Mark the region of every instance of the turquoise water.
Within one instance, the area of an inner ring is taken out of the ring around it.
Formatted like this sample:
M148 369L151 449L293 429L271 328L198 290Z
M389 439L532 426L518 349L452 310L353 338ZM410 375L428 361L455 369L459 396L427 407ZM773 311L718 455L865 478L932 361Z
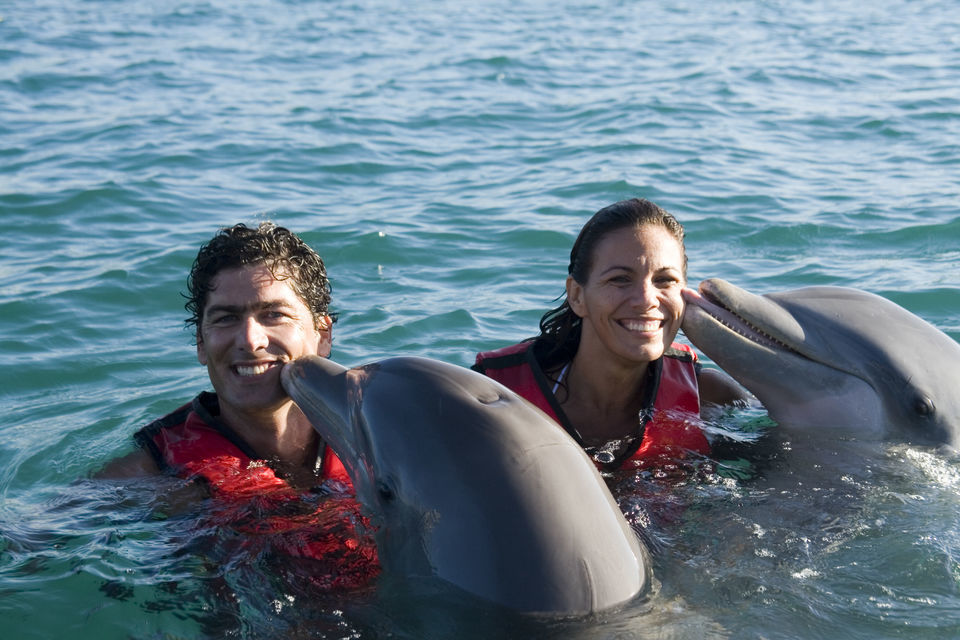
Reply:
M83 478L130 447L133 430L187 400L208 383L182 322L185 276L198 247L221 225L269 218L300 232L328 261L338 313L333 357L348 365L396 354L418 354L469 365L475 352L532 335L540 315L562 291L568 251L581 224L595 209L625 197L646 196L675 213L687 227L691 281L720 276L757 293L814 284L851 285L885 295L960 339L960 7L931 1L643 2L353 2L12 2L0 0L0 371L0 615L3 638L423 637L676 638L960 637L960 459L948 453L895 444L835 452L825 445L814 473L786 457L761 479L703 474L677 483L626 477L618 487L621 503L652 540L660 589L650 600L591 619L525 624L441 596L418 599L389 583L350 597L310 593L292 568L267 567L255 554L230 553L235 542L195 528L149 501L150 486L106 487ZM748 412L726 417L735 427L765 422L765 416Z

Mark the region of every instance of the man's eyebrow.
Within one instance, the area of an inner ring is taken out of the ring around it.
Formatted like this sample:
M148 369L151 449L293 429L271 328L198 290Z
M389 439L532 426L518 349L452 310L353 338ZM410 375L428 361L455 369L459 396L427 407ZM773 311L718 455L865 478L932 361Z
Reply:
M291 306L288 302L281 300L265 301L247 305L240 305L218 304L211 305L206 308L205 313L221 312L232 313L236 313L250 310L253 311L265 310L275 308L290 308Z

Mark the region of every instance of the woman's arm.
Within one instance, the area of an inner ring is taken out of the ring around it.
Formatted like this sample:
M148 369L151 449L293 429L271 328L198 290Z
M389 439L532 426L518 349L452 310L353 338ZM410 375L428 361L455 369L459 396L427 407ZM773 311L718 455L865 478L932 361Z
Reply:
M731 377L722 370L702 368L698 374L698 382L701 407L713 405L729 405L745 407L755 401L752 395L743 388Z

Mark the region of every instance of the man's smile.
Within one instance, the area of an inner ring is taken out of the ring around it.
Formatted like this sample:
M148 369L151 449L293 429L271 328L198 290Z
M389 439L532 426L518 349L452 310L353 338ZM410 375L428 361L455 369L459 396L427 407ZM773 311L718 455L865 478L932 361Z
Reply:
M233 369L236 374L242 377L251 377L261 375L274 368L282 365L282 361L259 362L233 365Z

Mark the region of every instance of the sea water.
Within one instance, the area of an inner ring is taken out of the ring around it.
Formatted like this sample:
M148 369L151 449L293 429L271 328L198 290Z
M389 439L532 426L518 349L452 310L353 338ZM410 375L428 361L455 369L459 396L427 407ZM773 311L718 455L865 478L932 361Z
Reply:
M278 568L230 550L243 541L210 533L150 500L154 483L108 486L86 479L107 461L132 449L132 432L184 402L209 384L183 323L185 278L198 247L221 226L270 219L296 230L325 257L334 287L334 358L348 365L406 353L470 365L475 352L534 336L539 316L562 294L569 249L582 223L598 208L626 197L647 197L676 214L686 227L691 282L718 276L758 293L818 284L855 286L885 295L958 339L960 325L960 6L931 0L659 2L581 2L199 1L3 1L0 9L0 638L426 637L673 638L943 638L960 636L960 461L952 452L902 444L816 443L809 459L778 452L768 463L667 479L634 475L613 482L622 506L651 544L659 588L648 598L586 620L517 621L440 593L426 598L388 581L350 596L310 592L292 567ZM721 429L772 428L762 410L721 417Z

